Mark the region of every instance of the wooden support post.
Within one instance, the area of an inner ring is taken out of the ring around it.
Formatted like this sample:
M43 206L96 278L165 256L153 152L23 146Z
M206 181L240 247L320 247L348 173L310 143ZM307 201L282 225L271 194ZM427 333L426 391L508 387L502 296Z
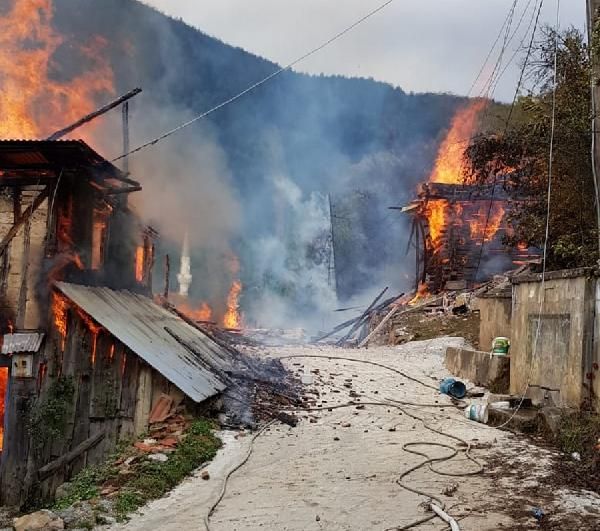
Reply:
M31 237L31 216L29 216L26 221L24 227L23 246L23 250L20 273L21 277L16 318L16 325L17 329L23 329L25 326L25 321L27 305L28 286L29 261Z
M23 224L28 221L31 216L48 196L49 192L49 188L47 186L36 198L32 204L23 212L18 221L16 221L0 243L0 255L2 255Z
M168 254L165 257L165 268L164 289L163 295L166 301L167 299L168 301L169 293L170 270L170 258Z
M400 304L396 304L384 318L376 327L358 346L359 349L367 345L374 335L378 333L389 320L397 313L400 308ZM403 314L411 312L429 305L442 299L442 295L416 306L411 307L402 311L401 314Z
M38 470L38 476L40 480L43 480L51 475L56 471L63 468L85 452L100 442L105 437L105 432L102 431L95 434L79 444L70 451L57 459L44 466Z

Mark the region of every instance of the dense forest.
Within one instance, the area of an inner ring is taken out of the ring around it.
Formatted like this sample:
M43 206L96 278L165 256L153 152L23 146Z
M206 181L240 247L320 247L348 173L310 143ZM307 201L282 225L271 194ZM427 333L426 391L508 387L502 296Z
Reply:
M430 170L439 143L454 112L465 100L445 94L413 94L374 80L285 72L259 89L157 145L130 158L131 173L145 186L135 206L162 231L161 250L176 259L183 232L189 229L194 251L195 284L192 292L197 298L215 297L201 277L224 275L221 257L233 252L240 257L246 300L268 289L291 299L301 297L306 310L310 310L313 285L324 256L309 250L329 232L329 199L333 213L339 300L349 299L368 286L376 290L383 281L400 288L410 267L404 265L406 240L404 220L386 207L406 201ZM69 77L90 35L96 35L94 46L111 65L116 95L140 85L144 92L132 102L131 127L132 147L152 138L233 95L278 69L276 64L219 41L178 20L173 20L135 0L56 0L53 24L65 40L56 55L57 75ZM100 143L105 156L121 154L119 116L113 116Z

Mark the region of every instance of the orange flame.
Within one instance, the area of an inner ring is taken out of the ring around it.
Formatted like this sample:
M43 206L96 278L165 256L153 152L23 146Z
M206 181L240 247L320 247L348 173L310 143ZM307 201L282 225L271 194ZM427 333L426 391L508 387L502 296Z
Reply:
M411 306L415 304L420 300L430 295L428 288L426 284L421 282L419 285L417 292L413 298L409 301L408 301L407 305Z
M105 236L108 223L108 215L110 214L111 208L107 206L105 209L94 209L92 240L91 269L96 270L101 268L103 260Z
M476 128L479 114L484 108L486 104L484 100L478 100L457 112L452 121L450 129L446 137L439 148L434 168L429 178L429 182L453 184L459 184L462 179L463 158L465 149Z
M211 307L206 302L202 302L198 308L194 308L190 305L185 302L178 306L178 310L190 319L194 321L211 321L213 317L213 312Z
M69 303L67 299L56 291L52 292L52 310L55 326L61 337L61 350L64 350L66 341L67 331L67 314L69 307Z
M94 365L96 360L97 344L99 334L103 327L97 323L86 313L78 308L77 309L78 315L85 324L90 332L92 339L91 364Z
M71 77L65 82L55 81L49 73L58 66L53 59L55 53L65 41L51 26L53 12L51 0L15 0L12 5L0 18L0 84L2 95L0 102L0 138L40 138L66 126L96 108L95 97L102 93L114 94L114 83L113 74L107 60L108 54L102 52L108 43L97 37L92 38L88 44L78 50L85 68L83 73Z
M144 273L145 251L143 245L139 245L136 249L135 258L135 277L137 282L142 282L144 278Z
M497 203L493 203L491 211L487 205L480 206L479 210L475 217L469 224L470 235L477 245L490 242L494 237L500 227L504 217L505 211L501 204Z
M447 217L448 201L444 200L432 200L427 203L426 216L427 214L430 236L434 250L438 250L441 242L441 237L444 229L447 223Z
M242 284L239 280L235 280L232 284L227 299L227 310L223 319L223 325L227 328L239 328L241 325L241 317L239 309L239 299L242 289Z
M0 367L0 452L3 448L4 419L5 409L5 401L7 393L8 383L8 368L4 367Z

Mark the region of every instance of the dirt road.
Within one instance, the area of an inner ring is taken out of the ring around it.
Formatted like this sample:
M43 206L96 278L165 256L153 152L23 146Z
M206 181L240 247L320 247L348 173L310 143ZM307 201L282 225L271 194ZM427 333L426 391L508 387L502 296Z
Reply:
M384 347L358 351L329 348L295 347L269 348L269 356L311 355L358 358L392 366L415 378L419 383L381 367L337 359L306 358L286 359L285 363L300 375L311 375L315 381L306 388L315 394L317 404L325 408L357 399L366 405L304 413L297 427L274 425L255 440L249 461L230 478L224 498L209 521L211 531L256 530L380 530L400 528L429 515L425 505L427 498L409 491L396 483L402 472L426 460L408 449L433 457L447 456L453 451L442 446L416 445L403 448L406 443L437 442L460 450L452 460L440 462L419 468L403 479L406 485L439 498L464 530L540 529L532 513L535 506L544 510L544 529L599 529L600 499L593 494L558 490L553 482L552 461L558 457L511 434L465 419L462 411L448 406L451 402L435 390L440 379L447 375L441 360L446 345L462 343L459 338L443 338L390 348ZM208 468L210 480L202 480L199 473L165 497L148 505L127 524L112 530L135 531L158 529L165 531L203 530L206 513L221 490L225 474L245 457L252 436L224 432L224 447ZM478 471L477 464L467 459L459 438L473 445L472 456L484 465L484 472L476 475L450 475ZM403 410L388 406L365 404L389 399L429 406L403 406ZM421 525L418 529L446 529L438 517ZM433 432L430 427L453 437Z

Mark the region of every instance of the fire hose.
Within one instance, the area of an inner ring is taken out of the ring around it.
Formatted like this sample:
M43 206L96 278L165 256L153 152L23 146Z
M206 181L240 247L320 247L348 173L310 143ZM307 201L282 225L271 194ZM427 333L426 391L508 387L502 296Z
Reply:
M438 502L429 504L432 514L406 525L389 528L385 531L397 531L410 529L431 520L437 516L449 524L452 531L461 531L457 521L445 512L445 503L438 497L405 484L403 480L406 476L427 465L432 472L441 475L464 477L483 473L483 466L474 458L470 454L471 445L457 436L443 432L428 425L423 418L417 416L407 411L405 407L434 407L438 408L457 407L456 404L428 404L393 400L385 398L385 402L374 399L368 402L349 401L343 404L315 407L294 407L293 411L323 411L363 405L367 405L397 408L403 413L412 418L421 422L426 429L443 436L457 441L466 447L465 452L466 458L477 465L477 469L469 472L454 473L437 470L433 467L433 463L448 461L454 458L460 452L455 447L442 443L426 441L417 441L406 443L401 447L404 451L426 458L422 462L404 471L396 481L404 489ZM224 497L229 479L234 473L247 463L252 454L255 440L270 426L277 420L274 419L267 423L252 437L248 451L240 463L228 472L224 480L219 496L211 507L204 520L206 531L210 531L210 518ZM321 355L288 355L278 359L305 358L318 358L332 360L342 360L372 365L386 369L396 373L423 386L437 390L434 386L425 383L395 368L375 362L355 358ZM446 448L453 452L449 455L438 457L430 457L426 454L413 449L414 446L432 446Z

